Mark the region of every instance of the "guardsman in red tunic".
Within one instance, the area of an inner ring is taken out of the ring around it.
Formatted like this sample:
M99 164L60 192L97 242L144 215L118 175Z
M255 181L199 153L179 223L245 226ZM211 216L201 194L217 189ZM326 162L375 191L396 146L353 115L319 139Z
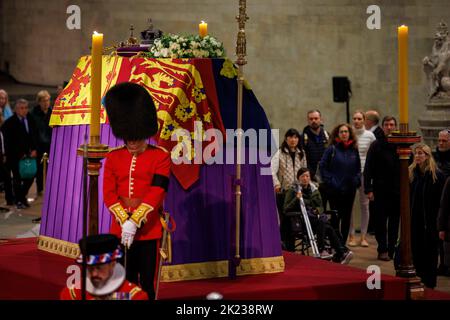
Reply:
M159 240L162 235L162 226L160 220L160 212L164 198L168 188L171 161L169 153L162 148L147 144L147 139L157 132L157 122L156 109L150 95L143 87L133 83L121 83L110 89L105 96L105 105L112 130L116 137L124 140L125 146L114 149L106 156L103 185L103 195L105 204L113 216L111 228L111 233L121 237L123 245L127 248L126 267L127 280L139 284L152 300L155 295L154 288Z
M77 263L82 263L83 258L82 255L87 254L87 264L86 297L87 300L147 300L148 296L142 289L126 280L124 267L115 261L122 257L119 239L115 236L111 234L103 234L99 235L93 235L81 240L79 244L83 254L77 259ZM82 297L81 290L74 287L65 287L60 295L61 300L81 300ZM86 244L86 252L83 251Z

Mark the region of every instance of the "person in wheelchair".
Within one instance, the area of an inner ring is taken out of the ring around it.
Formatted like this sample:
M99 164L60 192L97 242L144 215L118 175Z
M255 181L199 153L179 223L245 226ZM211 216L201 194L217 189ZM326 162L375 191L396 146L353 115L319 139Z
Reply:
M321 258L325 259L330 258L330 254L325 248L325 239L328 238L331 246L335 253L332 257L333 261L344 264L348 264L353 257L353 253L345 246L337 230L334 229L328 220L328 216L324 213L321 196L317 187L311 181L310 172L308 168L300 168L297 173L297 180L287 192L285 198L283 212L286 214L292 212L300 212L300 197L304 202L313 232L317 235L317 244L321 254ZM294 248L295 251L295 234L291 233L288 242L288 250Z

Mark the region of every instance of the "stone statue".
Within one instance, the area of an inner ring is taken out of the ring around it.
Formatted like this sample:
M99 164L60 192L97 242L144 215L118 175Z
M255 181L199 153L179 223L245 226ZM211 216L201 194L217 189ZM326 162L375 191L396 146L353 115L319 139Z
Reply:
M423 59L423 66L427 77L428 93L429 99L425 105L426 109L418 118L419 127L422 133L422 137L425 143L432 147L437 146L437 138L440 131L446 129L450 128L450 40L446 22L441 22L438 27L434 37L434 43L431 54Z
M441 22L438 27L434 37L435 41L433 46L431 56L426 56L423 60L424 70L427 76L429 99L450 99L450 39L448 35L447 23Z

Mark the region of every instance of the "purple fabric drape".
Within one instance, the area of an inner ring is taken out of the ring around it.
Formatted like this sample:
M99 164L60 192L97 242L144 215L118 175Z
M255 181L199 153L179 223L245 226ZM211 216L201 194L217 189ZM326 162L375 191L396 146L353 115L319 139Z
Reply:
M231 252L234 239L234 219L235 211L233 178L235 174L235 165L227 164L202 165L199 180L188 190L184 190L175 178L171 176L169 189L164 206L176 220L177 228L173 236L173 264L179 264L229 259L235 253ZM42 210L42 220L40 234L50 237L71 242L77 242L82 234L82 157L76 155L77 148L84 143L84 137L88 129L88 125L54 127L51 147L44 203ZM241 258L250 258L280 256L281 250L275 200L271 176L260 175L261 164L247 164L242 166L241 254ZM102 191L103 183L103 170L101 170L99 180L99 232L104 233L109 231L111 215L103 203ZM101 143L114 147L123 143L113 136L108 124L102 124L101 129Z

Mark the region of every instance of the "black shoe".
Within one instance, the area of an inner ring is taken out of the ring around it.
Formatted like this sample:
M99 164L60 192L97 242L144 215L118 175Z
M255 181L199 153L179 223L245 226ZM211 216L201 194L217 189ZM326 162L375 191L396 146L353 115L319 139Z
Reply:
M377 258L379 259L377 260L386 261L390 261L391 259L388 254L387 252L381 252L383 253L379 253Z
M41 217L39 217L34 219L31 221L34 223L40 223L41 221Z
M20 210L22 209L26 209L27 208L23 203L19 202L16 204L16 208Z
M23 205L27 208L30 208L30 204L26 201L24 203L23 201Z

